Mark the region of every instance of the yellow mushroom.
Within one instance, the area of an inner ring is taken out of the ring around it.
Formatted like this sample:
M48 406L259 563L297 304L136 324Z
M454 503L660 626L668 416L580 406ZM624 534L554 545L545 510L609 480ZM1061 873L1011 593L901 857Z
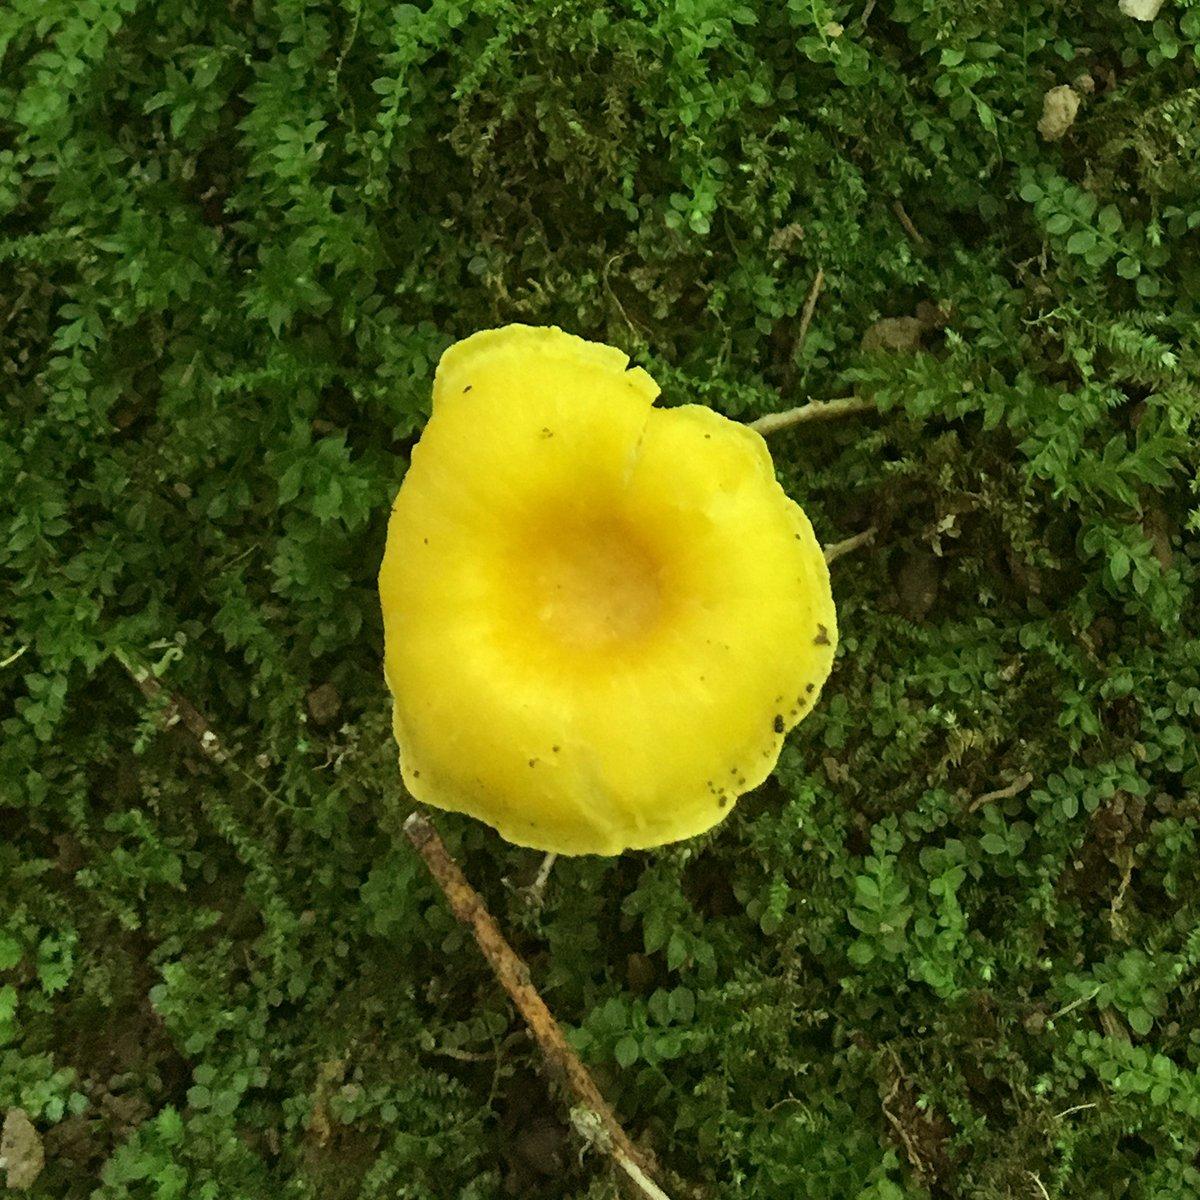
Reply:
M620 350L549 328L514 325L475 334L447 349L435 374L432 412L393 507L379 581L385 629L385 675L394 699L394 727L405 786L422 803L479 817L513 843L567 854L610 853L659 845L705 831L728 814L736 797L762 783L774 767L785 733L809 712L834 660L836 625L828 572L810 522L779 485L761 435L702 406L653 407L659 387Z

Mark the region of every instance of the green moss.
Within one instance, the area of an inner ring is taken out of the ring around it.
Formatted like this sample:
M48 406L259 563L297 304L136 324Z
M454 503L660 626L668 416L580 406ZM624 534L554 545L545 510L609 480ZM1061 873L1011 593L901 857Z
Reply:
M779 472L830 543L875 525L875 543L834 564L843 646L829 690L790 741L776 775L712 835L658 853L557 862L540 911L525 899L539 861L464 820L438 820L626 1122L697 1195L754 1199L1038 1196L1170 1200L1200 1196L1200 819L1197 452L1200 7L1180 2L1139 24L1110 4L895 0L873 4L519 4L14 0L0 14L0 1108L24 1106L43 1135L47 1163L34 1197L155 1198L613 1196L601 1162L583 1160L489 971L394 831L402 804L388 729L374 583L388 506L426 413L433 363L456 336L511 320L551 323L625 347L663 383L666 403L700 400L739 418L857 391L880 411L776 436ZM146 663L219 733L224 759L202 753L185 721L166 732L123 664ZM1053 144L1035 132L1045 90L1090 76L1074 126ZM920 317L919 352L860 348L877 320ZM826 283L803 341L800 315L818 267Z

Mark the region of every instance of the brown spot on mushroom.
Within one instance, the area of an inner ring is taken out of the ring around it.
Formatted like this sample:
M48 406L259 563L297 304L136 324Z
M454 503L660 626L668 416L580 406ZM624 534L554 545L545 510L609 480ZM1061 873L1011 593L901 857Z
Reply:
M818 632L814 640L814 645L822 646L830 644L827 626L819 623L817 627Z
M556 745L552 745L552 753L560 753L560 746Z
M543 439L553 437L553 431L546 427L543 427L540 435Z
M806 693L812 693L815 689L815 685L811 682L806 685Z
M722 792L718 798L718 807L722 808L726 807L728 800L728 796Z
M473 385L466 385L463 390L463 394L467 393L471 390Z
M780 714L776 714L773 721L773 729L776 734L782 734L785 729L785 724L783 716Z
M529 767L534 768L538 760L535 758L531 758L528 762Z

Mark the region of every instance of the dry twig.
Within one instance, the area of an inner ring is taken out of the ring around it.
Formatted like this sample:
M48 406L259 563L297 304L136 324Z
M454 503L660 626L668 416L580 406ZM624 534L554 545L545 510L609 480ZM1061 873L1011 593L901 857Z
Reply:
M148 668L136 662L121 650L115 650L114 655L131 677L147 700L156 705L160 705L156 719L162 729L169 729L180 723L195 737L205 755L217 763L227 762L227 756L217 736L203 715L183 696L164 687Z
M1024 790L1032 781L1033 777L1031 773L1023 772L1010 784L1002 788L979 795L970 804L968 811L973 812L987 803L995 801L1014 797Z
M864 412L874 411L875 406L872 401L854 397L845 397L827 401L811 401L803 405L778 413L768 414L750 423L750 427L765 437L769 435L808 421L833 419Z
M823 269L819 267L810 289L802 312L801 321L796 340L795 353L797 357L803 349L815 310L816 305L824 282L824 276Z
M869 544L874 538L877 531L876 527L872 526L863 532L838 542L823 547L823 553L826 563L829 564L846 554L850 553L865 545Z
M553 866L557 858L557 854L549 851L544 857L540 865L535 879L526 892L526 897L530 905L535 909L540 910L544 900L545 892Z
M643 1195L655 1200L669 1200L653 1182L654 1164L628 1137L532 983L529 969L507 942L497 924L450 855L431 822L416 811L405 820L403 830L443 892L455 917L469 928L497 978L511 998L537 1042L550 1071L580 1102L572 1112L572 1124L594 1145L606 1152Z
M28 651L28 645L22 645L14 652L2 660L0 660L0 669L6 668L14 663L22 657Z
M901 201L897 200L893 202L893 210L906 233L919 249L924 250L929 246L926 238L921 234L907 213Z
M1097 1107L1097 1103L1093 1102L1089 1102L1072 1106L1055 1114L1055 1119L1060 1120L1077 1112L1093 1109Z
M1040 1179L1033 1171L1026 1171L1027 1174L1037 1187L1041 1196L1046 1200L1051 1200L1049 1193Z

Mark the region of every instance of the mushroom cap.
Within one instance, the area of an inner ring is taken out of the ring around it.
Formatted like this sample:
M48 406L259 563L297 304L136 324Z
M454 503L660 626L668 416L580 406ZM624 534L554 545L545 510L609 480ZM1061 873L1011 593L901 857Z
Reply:
M566 854L611 854L686 838L710 828L730 812L737 797L763 782L777 761L785 733L809 712L832 666L837 634L828 570L807 516L781 489L761 435L700 405L653 408L659 387L621 351L550 328L512 325L475 334L447 349L435 374L432 411L392 510L379 582L385 630L385 676L394 699L394 728L404 783L418 801L483 819L513 843Z

